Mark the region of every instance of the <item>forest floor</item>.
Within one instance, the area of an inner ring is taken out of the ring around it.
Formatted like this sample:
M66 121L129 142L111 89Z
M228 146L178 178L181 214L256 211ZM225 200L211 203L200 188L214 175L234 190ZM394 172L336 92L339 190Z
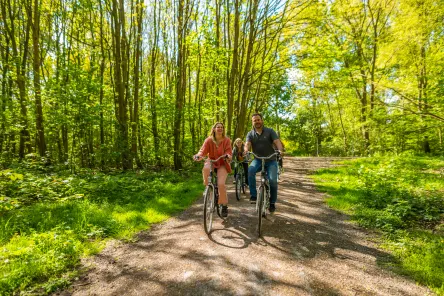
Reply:
M84 260L83 265L89 270L65 291L57 292L58 296L75 295L433 295L428 289L381 266L394 260L390 254L377 247L378 235L360 228L349 222L347 216L328 208L324 203L325 195L317 191L308 174L318 168L332 166L332 158L297 158L285 157L285 171L279 183L277 210L263 225L263 238L257 238L257 220L254 206L250 204L248 190L239 203L236 199L231 176L227 181L229 192L229 217L224 221L216 216L210 238L204 233L202 222L202 198L181 214L138 234L136 242L124 243L113 241L98 255Z

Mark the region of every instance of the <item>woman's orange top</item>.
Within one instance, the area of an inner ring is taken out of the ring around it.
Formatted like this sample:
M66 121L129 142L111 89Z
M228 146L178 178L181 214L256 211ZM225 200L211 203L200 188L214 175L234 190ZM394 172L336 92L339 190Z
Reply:
M197 155L204 156L208 155L209 158L214 160L223 155L227 154L231 156L232 154L231 146L231 142L229 138L225 137L218 146L213 141L212 137L205 138L205 140ZM218 168L222 165L225 165L228 173L232 172L230 164L223 159L220 159L219 161L213 164L213 168Z

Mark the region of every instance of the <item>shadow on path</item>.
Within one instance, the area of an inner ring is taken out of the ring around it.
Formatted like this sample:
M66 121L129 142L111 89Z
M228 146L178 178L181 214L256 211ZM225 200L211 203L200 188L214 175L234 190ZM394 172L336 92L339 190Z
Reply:
M277 212L264 221L262 238L257 238L257 219L254 206L249 203L247 193L240 201L236 201L230 178L227 182L229 190L229 216L225 221L215 217L212 233L208 236L204 232L202 222L202 198L181 214L140 234L136 242L127 244L111 244L100 254L83 262L91 270L66 290L56 295L424 295L431 294L426 288L417 286L414 282L377 267L377 261L391 260L390 255L379 249L369 240L370 234L347 222L347 216L336 212L326 207L323 194L319 193L307 175L312 169L331 166L331 159L309 158L288 158L285 163L286 167L279 186Z

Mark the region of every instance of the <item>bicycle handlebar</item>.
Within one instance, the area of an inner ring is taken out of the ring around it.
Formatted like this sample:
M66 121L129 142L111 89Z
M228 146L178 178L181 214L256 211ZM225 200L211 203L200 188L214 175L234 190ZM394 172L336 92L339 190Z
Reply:
M256 158L262 160L266 160L271 158L275 156L280 156L281 153L280 152L276 152L266 157L261 157L252 152L247 152L247 155L251 154Z
M216 159L215 160L211 159L208 157L195 156L195 159L198 160L199 160L199 158L205 161L208 160L211 162L213 162L213 163L218 161L222 158L228 158L228 154L224 154L226 155L222 155Z

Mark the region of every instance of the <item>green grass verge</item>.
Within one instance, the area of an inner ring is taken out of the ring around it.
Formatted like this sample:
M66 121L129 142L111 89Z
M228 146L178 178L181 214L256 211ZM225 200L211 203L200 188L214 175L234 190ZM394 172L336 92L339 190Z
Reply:
M13 169L0 171L0 295L6 295L20 292L24 293L45 294L67 285L78 272L77 268L81 257L98 253L109 239L131 239L137 232L149 228L150 224L157 223L186 208L198 198L203 189L200 172L176 172L172 171L106 174L94 171L89 171L73 176L63 173L51 173L17 167Z
M439 295L444 295L444 158L434 157L420 157L406 154L400 156L364 158L339 162L337 167L319 170L312 176L319 190L328 193L327 204L333 208L349 214L352 220L364 227L379 230L383 235L382 247L394 254L397 261L390 263L392 269L400 273L410 276L420 283L426 285Z

